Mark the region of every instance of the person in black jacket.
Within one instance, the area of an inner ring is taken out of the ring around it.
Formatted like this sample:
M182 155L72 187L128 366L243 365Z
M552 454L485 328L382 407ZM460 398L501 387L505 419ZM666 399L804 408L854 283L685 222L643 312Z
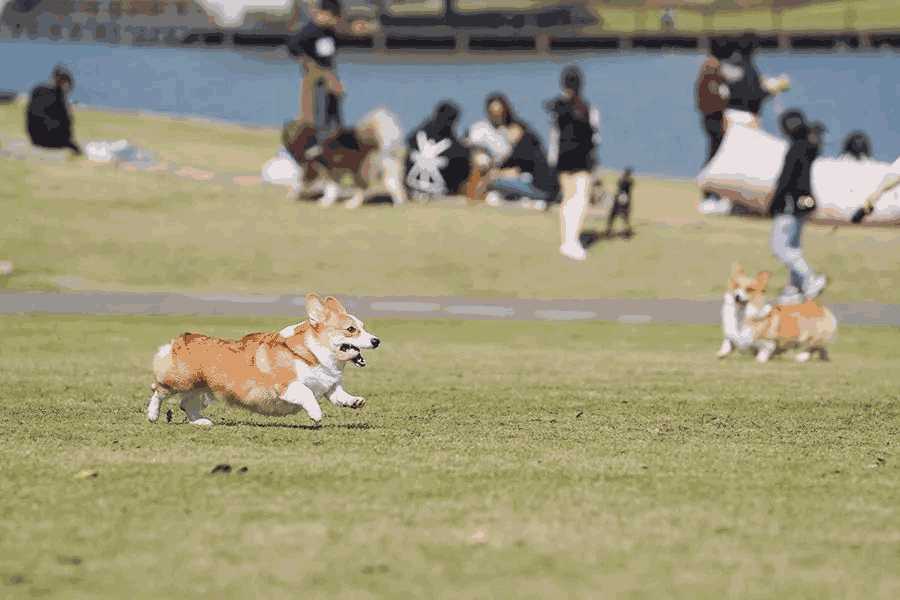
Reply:
M320 137L324 137L342 127L341 100L344 94L344 89L336 70L337 31L341 26L342 7L339 0L318 0L317 7L311 10L312 19L296 34L289 38L287 45L290 53L301 60L302 78L298 121L314 126ZM370 29L363 21L355 21L351 26L351 31L356 34L364 33Z
M562 199L561 214L561 238L560 253L574 260L586 260L586 253L579 239L580 231L586 214L592 187L592 171L596 165L595 152L599 121L598 114L581 95L583 77L579 67L571 66L564 69L561 79L562 95L545 103L545 108L552 114L555 130L552 135L557 139L556 148L551 147L551 162L559 173Z
M407 139L408 152L406 172L406 182L413 194L430 197L459 193L460 189L469 176L471 164L469 152L458 139L455 130L460 112L456 104L448 101L443 101L437 105L432 115L416 129Z
M817 207L811 184L812 164L819 154L825 129L820 123L808 124L803 113L797 110L788 110L781 116L781 128L791 142L775 189L771 196L769 211L774 220L770 243L772 252L789 270L789 283L784 289L779 300L782 304L796 303L817 297L827 285L826 276L814 274L803 255L801 245L802 230L808 216Z
M67 97L73 87L73 78L70 72L58 65L53 71L50 82L36 86L32 91L26 111L26 128L33 145L46 148L61 149L69 149L77 156L83 152L73 138L73 120L69 111Z
M507 98L503 94L495 93L488 96L485 104L490 124L506 137L512 149L508 157L491 172L491 181L486 188L504 196L536 201L544 208L557 197L559 187L557 174L549 165L541 141L528 125L516 116Z

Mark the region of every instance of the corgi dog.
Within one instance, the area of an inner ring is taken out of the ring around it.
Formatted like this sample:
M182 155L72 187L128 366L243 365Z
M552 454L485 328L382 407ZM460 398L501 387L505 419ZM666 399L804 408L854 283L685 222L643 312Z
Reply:
M152 422L158 421L161 402L171 396L180 396L180 406L191 424L210 427L213 423L201 412L216 399L263 415L282 416L304 411L317 426L323 417L318 401L325 396L337 406L359 409L366 403L364 398L351 395L342 388L342 373L348 361L358 367L367 366L361 350L380 347L380 339L366 331L362 322L348 312L336 298L328 297L323 300L316 294L306 295L307 320L270 333L252 333L234 341L186 332L159 348L153 360L154 382L151 386L152 394L147 407L147 419Z
M757 362L765 363L775 354L791 349L799 350L794 358L798 362L807 362L815 353L823 360L828 360L827 345L833 340L837 327L836 319L831 311L812 300L797 304L772 306L766 302L765 294L770 272L761 272L751 278L740 265L735 264L724 297L722 312L722 323L724 338L718 354L718 358L724 358L736 350L755 350Z

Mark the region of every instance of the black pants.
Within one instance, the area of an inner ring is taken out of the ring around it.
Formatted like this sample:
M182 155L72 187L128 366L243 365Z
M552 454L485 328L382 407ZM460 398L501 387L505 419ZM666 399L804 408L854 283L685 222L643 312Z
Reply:
M68 131L56 131L29 124L28 128L29 138L34 146L52 149L70 149L81 154L81 149L73 142Z
M722 112L717 112L708 114L703 116L703 126L708 138L708 152L706 160L704 164L707 164L717 152L721 144L724 134L724 121Z

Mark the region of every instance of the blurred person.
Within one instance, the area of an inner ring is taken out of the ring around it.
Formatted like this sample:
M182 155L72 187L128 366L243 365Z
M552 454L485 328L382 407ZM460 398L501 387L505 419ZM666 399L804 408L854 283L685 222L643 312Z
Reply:
M627 167L618 181L616 193L608 217L605 234L606 237L611 237L614 223L617 217L621 217L625 224L624 236L631 237L633 233L630 221L630 217L632 205L632 190L634 183L632 167Z
M298 121L303 124L312 125L318 137L313 143L343 127L340 103L345 91L336 71L337 30L342 23L342 8L340 0L318 0L316 7L311 10L311 20L295 35L288 40L288 50L294 56L300 58L302 73ZM351 26L352 33L359 34L367 32L369 28L363 21L355 21Z
M871 143L869 138L863 131L853 131L845 139L842 149L841 158L852 160L861 161L871 160L872 152Z
M889 171L882 180L878 187L868 196L861 208L856 211L852 218L852 223L859 223L874 211L876 205L881 196L900 185L900 156L891 165Z
M562 201L560 212L561 240L560 253L570 259L581 261L586 259L586 252L579 238L593 188L592 182L599 123L599 113L582 97L583 77L581 70L575 66L569 66L563 70L560 81L562 92L560 96L545 103L545 109L551 113L554 123L550 156L550 164L555 166L560 178Z
M537 208L547 208L548 204L556 198L558 191L558 180L555 172L550 168L540 140L528 126L515 115L507 98L503 94L495 93L488 96L486 103L488 122L509 143L510 153L501 160L496 160L489 172L487 187L489 204L498 204L504 196L533 203Z
M777 78L763 78L756 67L754 58L758 43L756 36L751 33L746 33L734 45L730 56L721 63L721 72L729 87L728 107L725 112L726 123L738 123L759 128L759 117L764 101L770 97L787 90L791 86L785 74Z
M663 11L660 18L660 26L663 31L671 31L675 29L675 10L671 7L666 7Z
M73 138L73 119L69 110L68 97L74 86L74 80L72 74L62 66L58 66L53 69L49 82L36 86L32 91L26 110L26 125L29 136L33 145L46 148L71 150L74 155L82 155L82 150Z
M728 106L730 92L726 81L721 72L721 60L730 54L729 44L721 40L713 39L710 43L709 54L702 64L696 83L695 93L697 108L701 115L702 126L707 136L708 142L707 153L704 165L709 163L720 147L725 131L724 112ZM700 211L708 214L726 212L730 211L730 201L722 200L716 193L705 194L700 206Z
M414 194L429 197L457 194L469 176L471 163L468 149L457 138L455 127L460 114L459 106L449 101L443 101L438 104L430 117L417 127L407 139L407 148L406 184Z
M781 115L780 126L790 143L777 184L769 204L769 213L774 217L770 244L772 252L789 270L789 282L779 297L779 304L801 303L804 299L812 299L821 294L827 284L827 277L814 272L804 258L801 246L802 231L807 218L816 208L816 201L812 194L811 177L812 165L821 150L825 128L821 123L807 123L805 115L798 110L790 110Z

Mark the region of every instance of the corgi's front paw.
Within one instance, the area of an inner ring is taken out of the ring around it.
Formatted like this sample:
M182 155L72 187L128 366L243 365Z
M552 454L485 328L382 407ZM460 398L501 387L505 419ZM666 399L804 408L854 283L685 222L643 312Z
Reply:
M733 343L728 339L724 339L722 344L717 354L717 358L721 359L727 357L733 350Z

